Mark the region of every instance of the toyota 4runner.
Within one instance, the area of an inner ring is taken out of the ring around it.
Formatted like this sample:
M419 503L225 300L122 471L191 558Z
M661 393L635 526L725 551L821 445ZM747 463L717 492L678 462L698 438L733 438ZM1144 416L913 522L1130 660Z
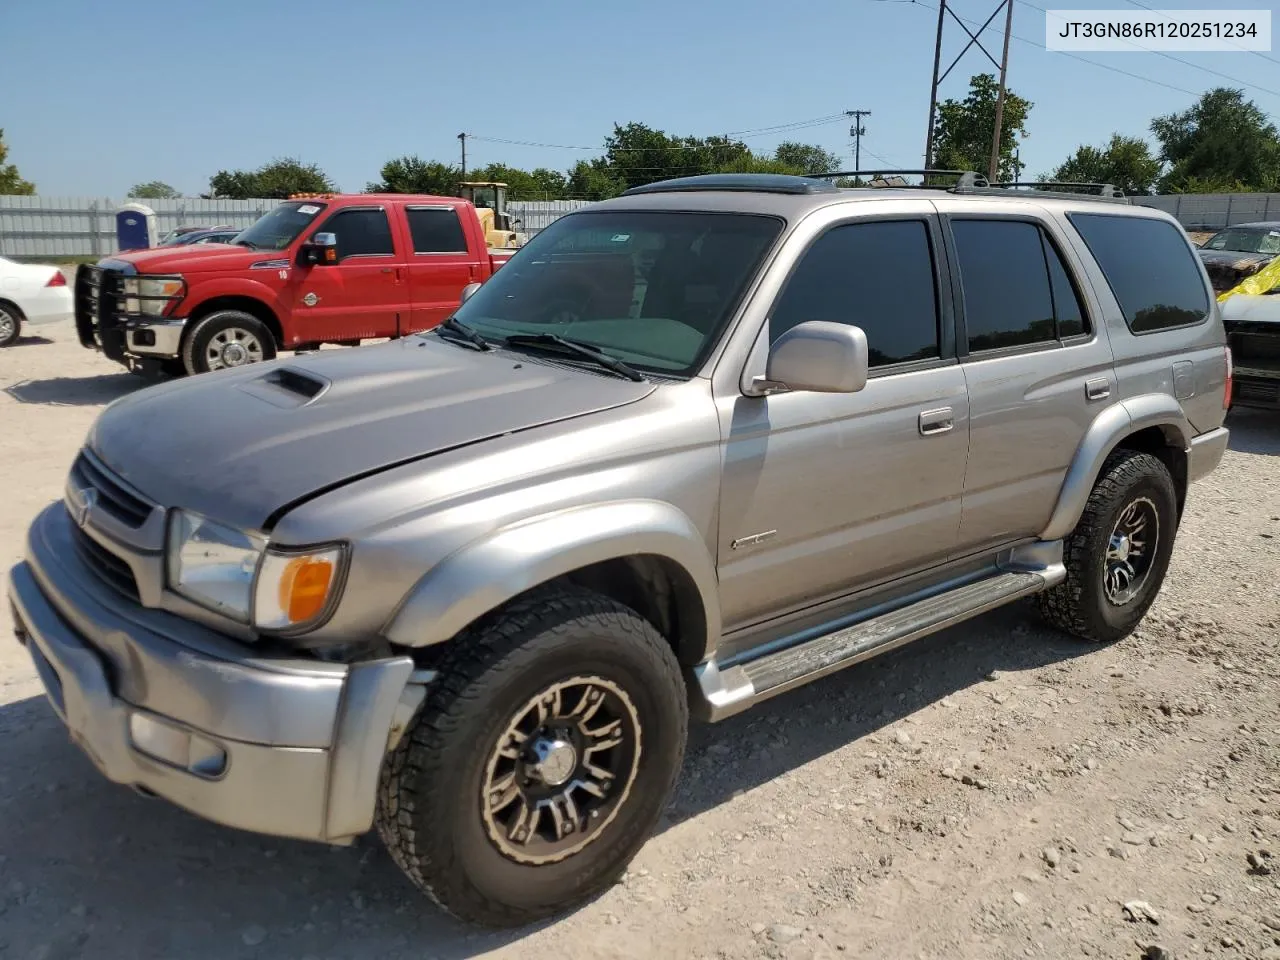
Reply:
M9 587L17 627L60 718L105 776L232 827L341 845L375 827L411 881L456 916L484 924L516 925L578 905L613 882L659 822L680 772L689 718L720 721L789 689L1031 594L1050 623L1086 641L1106 645L1131 633L1161 589L1190 484L1216 467L1226 450L1231 361L1209 280L1188 237L1170 216L1111 198L1022 191L968 174L950 189L840 189L821 179L726 174L656 183L563 217L538 234L437 329L381 345L285 359L150 387L111 404L94 423L59 501L36 517Z

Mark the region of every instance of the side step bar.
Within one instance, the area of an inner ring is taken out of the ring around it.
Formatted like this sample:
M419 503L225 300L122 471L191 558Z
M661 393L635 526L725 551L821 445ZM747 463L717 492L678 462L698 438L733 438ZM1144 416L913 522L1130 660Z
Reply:
M722 720L767 699L847 667L1059 583L1065 576L1065 571L1058 563L1039 570L1003 572L917 601L863 621L722 670L714 659L696 669L695 677L704 702L696 705L698 714L711 721Z

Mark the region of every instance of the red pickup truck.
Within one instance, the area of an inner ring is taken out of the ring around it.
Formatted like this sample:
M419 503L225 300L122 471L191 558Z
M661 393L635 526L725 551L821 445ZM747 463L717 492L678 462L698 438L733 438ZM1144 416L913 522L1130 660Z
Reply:
M458 308L464 288L489 278L515 251L489 248L476 208L464 199L421 195L310 195L280 203L228 244L164 247L119 254L79 268L75 285L75 318L80 342L139 373L192 374L274 358L278 351L307 349L328 342L354 346L364 339L396 337L433 328Z

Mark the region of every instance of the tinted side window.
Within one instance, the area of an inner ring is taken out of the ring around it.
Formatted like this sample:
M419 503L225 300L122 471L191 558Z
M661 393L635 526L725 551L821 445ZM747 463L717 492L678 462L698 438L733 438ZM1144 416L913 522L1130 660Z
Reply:
M1208 315L1210 305L1197 260L1180 231L1169 222L1143 217L1118 216L1103 214L1068 214L1069 218L1081 235L1105 276L1132 332L1141 333L1198 323Z
M334 232L337 237L337 251L339 259L360 255L385 255L394 253L394 246L387 216L383 210L352 210L338 211L318 232Z
M1057 321L1057 335L1061 340L1089 332L1081 303L1064 265L1052 242L1042 233L1043 250L1048 265L1055 317Z
M871 367L939 357L938 315L933 260L927 226L923 221L886 221L836 226L819 238L803 257L790 278L770 318L771 341L799 323L818 320L840 322L861 327L867 336Z
M406 212L416 253L467 253L467 245L458 214L453 208L408 208Z
M1039 228L1030 223L1011 221L953 220L952 226L963 289L969 348L971 352L1056 341L1056 334L1052 293Z

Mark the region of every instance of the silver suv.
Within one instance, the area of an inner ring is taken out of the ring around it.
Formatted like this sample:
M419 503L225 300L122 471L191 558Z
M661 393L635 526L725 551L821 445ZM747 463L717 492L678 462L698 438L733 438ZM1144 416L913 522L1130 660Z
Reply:
M1188 488L1224 456L1231 362L1211 286L1190 239L1170 216L1111 198L1022 191L968 175L949 189L838 189L822 179L729 175L660 182L554 221L434 331L377 346L294 357L144 389L109 406L96 420L59 501L37 516L9 587L17 626L61 719L107 777L232 827L341 845L375 827L412 882L454 915L488 925L518 925L577 905L612 883L658 824L681 768L689 717L717 722L794 687L1029 594L1054 626L1099 645L1127 636L1152 605L1166 573Z

